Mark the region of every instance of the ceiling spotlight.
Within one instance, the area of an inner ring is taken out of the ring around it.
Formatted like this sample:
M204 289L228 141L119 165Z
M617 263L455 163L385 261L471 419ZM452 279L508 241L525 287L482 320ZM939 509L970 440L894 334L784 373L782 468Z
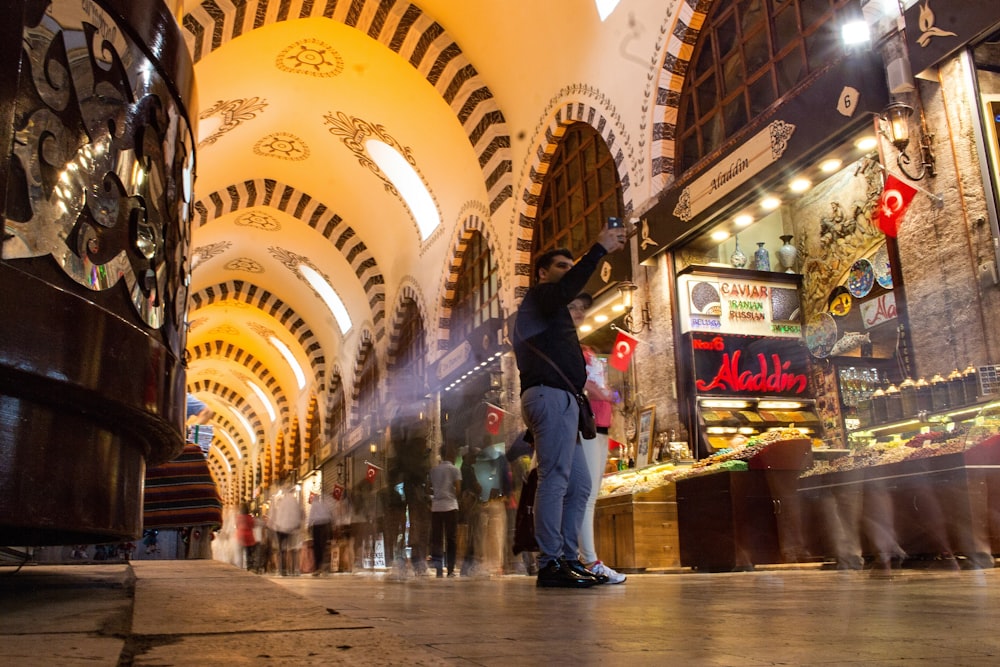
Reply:
M836 158L832 158L824 161L819 165L820 170L824 173L831 173L837 171L840 167L842 163L842 160Z
M725 240L730 237L730 232L723 230L717 230L711 233L710 237L713 241L720 242Z
M781 201L778 197L768 196L763 199L760 204L762 209L766 211L772 211L776 209L781 205Z
M753 223L754 220L752 216L748 214L742 214L734 217L734 222L737 226L741 227L745 227Z
M811 183L808 179L802 178L797 178L789 183L789 189L796 193L800 193L804 192L810 188Z
M855 147L862 151L866 152L874 149L877 145L877 141L876 137L868 135L858 139L855 143Z

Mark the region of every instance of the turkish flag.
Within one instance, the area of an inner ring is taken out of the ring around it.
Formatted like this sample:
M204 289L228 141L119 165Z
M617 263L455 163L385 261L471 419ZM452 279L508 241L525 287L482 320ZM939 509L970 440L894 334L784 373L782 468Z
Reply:
M878 227L886 236L895 238L902 218L916 192L914 188L891 174L888 174L876 213Z
M376 477L377 471L377 467L370 463L366 463L367 468L366 471L366 479L370 484L374 484Z
M619 330L618 334L608 359L610 365L614 368L623 372L627 370L633 353L638 342L635 338Z
M495 406L491 405L487 405L486 422L486 429L489 434L494 435L499 434L500 428L503 418L503 411Z
M343 497L345 490L343 486L339 484L335 484L333 488L332 495L335 500L340 501Z

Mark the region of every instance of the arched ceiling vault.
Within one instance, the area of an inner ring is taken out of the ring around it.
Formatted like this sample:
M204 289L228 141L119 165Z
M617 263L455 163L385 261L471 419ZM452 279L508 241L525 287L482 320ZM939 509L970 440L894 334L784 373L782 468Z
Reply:
M653 114L663 106L656 81L678 47L671 31L682 3L626 2L603 23L592 0L523 0L467 2L436 0L175 0L179 22L195 64L197 151L188 342L188 389L217 413L211 422L226 433L215 438L212 449L219 470L257 456L294 423L306 424L312 397L324 411L338 368L348 402L355 390L357 357L364 345L374 344L383 363L395 353L393 338L405 300L418 302L432 358L447 351L448 296L464 242L473 229L484 234L507 272L520 275L531 238L523 219L543 174L551 129L568 118L600 125L629 188L628 207L650 198L648 164ZM388 145L405 157L429 192L440 219L439 228L427 234L369 150L370 139ZM302 273L310 269L325 278L351 318L346 332ZM506 309L517 305L514 287L503 296ZM275 421L250 382L266 393Z

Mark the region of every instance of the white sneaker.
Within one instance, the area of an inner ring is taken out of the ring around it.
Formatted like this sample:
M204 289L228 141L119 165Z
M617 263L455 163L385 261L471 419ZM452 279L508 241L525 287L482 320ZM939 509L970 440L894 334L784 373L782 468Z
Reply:
M607 566L600 561L598 561L588 569L592 571L596 574L602 575L608 578L607 584L620 584L625 582L628 577L624 574L620 573Z

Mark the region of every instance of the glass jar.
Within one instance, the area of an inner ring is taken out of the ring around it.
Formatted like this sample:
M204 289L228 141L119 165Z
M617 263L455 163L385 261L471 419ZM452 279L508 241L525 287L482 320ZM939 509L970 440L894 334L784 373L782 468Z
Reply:
M872 418L872 425L885 423L888 419L887 410L886 394L883 389L879 388L871 395Z
M933 408L932 392L930 384L925 378L919 378L916 384L918 407L918 412L931 412Z
M930 381L932 399L933 411L941 411L949 408L949 396L947 380L940 374L936 374Z
M919 411L918 405L916 382L911 378L906 378L899 386L902 410L903 417L914 417Z
M950 407L954 408L965 405L967 402L965 396L964 381L962 373L957 368L949 374L947 379L949 400Z
M887 420L892 422L901 420L903 415L900 390L895 384L891 384L885 391Z
M975 403L979 397L979 384L978 371L976 367L970 364L963 372L963 380L965 392L965 399L967 404Z
M866 428L873 425L874 421L872 402L872 398L870 396L859 401L857 407L857 416L860 428Z

